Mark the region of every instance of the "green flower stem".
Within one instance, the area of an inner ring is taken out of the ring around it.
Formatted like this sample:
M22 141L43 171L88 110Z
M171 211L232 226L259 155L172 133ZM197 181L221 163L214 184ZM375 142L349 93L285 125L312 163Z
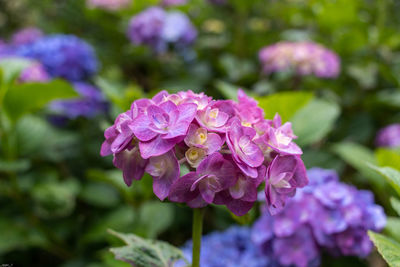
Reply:
M204 213L204 209L194 209L193 212L193 216L192 237L193 246L192 257L192 267L200 267L200 251L201 245L202 229Z

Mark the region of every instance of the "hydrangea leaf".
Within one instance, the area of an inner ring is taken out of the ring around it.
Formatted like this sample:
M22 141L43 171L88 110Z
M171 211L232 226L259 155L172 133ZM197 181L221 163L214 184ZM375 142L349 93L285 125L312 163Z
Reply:
M372 151L365 147L361 145L355 143L349 142L344 142L336 144L331 149L344 160L348 164L354 168L362 174L365 178L369 180L370 183L380 189L384 188L386 182L378 174L369 168L367 164L376 164L376 161Z
M384 177L386 178L386 179L389 183L396 191L399 195L400 197L400 172L390 167L378 167L371 164L369 164L370 168L371 168L376 171Z
M400 153L394 150L385 149L383 148L379 148L375 153L375 155L378 165L382 166L386 166L391 167L395 169L400 170Z
M400 217L400 200L399 200L396 198L392 197L390 200L392 208L397 212Z
M122 240L126 243L126 246L114 248L110 249L117 259L124 261L135 267L172 267L177 260L185 259L181 250L165 242L161 241L147 240L133 234L124 234L109 229L108 232Z
M283 122L288 121L297 111L306 106L313 97L313 94L308 92L281 92L283 93L278 93L258 98L257 99L259 102L259 106L264 109L265 113L267 119L272 119L277 112L281 117Z
M7 83L17 78L21 71L28 67L32 64L32 61L27 59L19 58L5 58L0 61L0 68L2 72L2 82Z
M340 113L340 108L337 104L330 102L322 100L313 100L307 105L296 113L291 120L293 124L293 129L294 133L299 137L296 142L300 145L308 145L316 142L320 140L328 134L332 129L336 120Z
M28 83L12 86L7 92L4 98L4 107L11 119L16 120L22 116L36 110L45 107L51 100L77 97L78 93L67 82L59 80L55 80L48 83Z
M398 242L400 242L400 231L399 233L400 225L400 218L394 217L388 217L387 219L387 223L385 227L385 233L387 233L387 235L393 238Z
M377 248L379 252L383 257L389 265L393 267L400 266L400 244L390 238L386 237L383 235L369 231L368 233L371 239Z

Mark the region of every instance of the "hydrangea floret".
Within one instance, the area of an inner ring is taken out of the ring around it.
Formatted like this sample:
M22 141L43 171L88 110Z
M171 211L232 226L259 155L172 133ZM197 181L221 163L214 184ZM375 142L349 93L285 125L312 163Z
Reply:
M255 100L247 96L243 91L239 89L238 102L230 100L214 100L203 93L197 94L190 91L171 94L165 91L160 92L151 99L140 99L133 102L130 110L119 115L112 126L105 131L105 140L101 149L101 156L114 155L114 165L122 170L125 182L129 187L133 180L140 180L145 172L153 176L153 191L160 200L168 199L174 202L184 203L193 208L200 208L211 204L224 205L235 214L239 216L246 214L257 200L257 190L261 183L265 183L265 193L269 210L274 214L283 209L287 200L295 194L297 188L306 186L308 180L304 165L300 157L302 151L293 141L296 137L292 132L290 123L282 124L278 114L273 120L264 120L264 113ZM182 169L190 170L181 174Z
M253 227L252 232L252 239L268 257L276 260L283 266L294 266L298 267L317 266L320 261L322 251L326 251L334 255L355 256L363 258L369 255L373 246L367 234L367 230L381 231L387 223L383 208L374 202L373 194L369 191L359 190L352 186L339 181L339 178L335 171L316 168L308 170L309 184L297 192L295 196L287 201L285 208L277 216L272 216L266 211L268 207L268 199L260 217Z
M319 44L308 41L294 42L283 41L262 48L259 53L259 59L261 63L264 74L269 74L275 72L279 72L292 70L297 76L313 75L322 78L334 78L338 76L340 71L340 59L337 54Z

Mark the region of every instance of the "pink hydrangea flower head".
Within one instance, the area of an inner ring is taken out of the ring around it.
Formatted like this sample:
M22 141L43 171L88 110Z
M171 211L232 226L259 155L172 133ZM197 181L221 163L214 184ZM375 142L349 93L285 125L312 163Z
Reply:
M259 58L265 74L269 74L275 72L293 70L296 74L301 76L308 75L314 75L321 78L334 78L338 76L340 71L340 59L335 53L318 44L311 42L290 42L284 41L263 48L259 53Z
M266 195L271 211L282 208L287 198L293 196L296 188L304 186L307 181L303 164L297 152L292 144L295 137L289 123L282 124L279 115L272 120L265 120L263 111L257 106L257 102L240 91L237 102L230 100L214 100L203 93L198 94L191 91L170 94L166 91L161 91L150 99L140 99L133 102L131 109L119 115L112 126L105 131L105 138L101 150L101 156L113 154L115 166L122 170L124 180L128 186L135 180L140 180L145 172L152 176L154 194L161 200L168 199L173 202L186 203L189 207L198 208L211 204L224 205L236 215L241 216L247 213L257 200L257 190L262 183L266 184ZM190 171L181 177L181 169Z
M87 0L87 6L90 8L98 8L107 10L112 11L120 10L120 9L128 7L132 2L132 0Z

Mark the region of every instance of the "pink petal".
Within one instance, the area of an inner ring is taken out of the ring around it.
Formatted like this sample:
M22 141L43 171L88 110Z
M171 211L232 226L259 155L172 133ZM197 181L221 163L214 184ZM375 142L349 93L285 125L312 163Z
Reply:
M157 133L156 133L151 130L150 130L149 126L151 122L147 116L145 115L139 115L133 122L133 123L129 125L135 136L141 141L148 141L152 139L157 136Z
M192 191L190 189L198 177L195 172L191 172L179 178L174 182L170 188L170 190L168 198L170 201L182 203L183 202L188 202L194 199L199 195L199 191L198 190Z
M181 141L182 140L177 138L169 139L163 139L159 136L156 137L156 138L150 141L146 142L140 142L139 144L140 152L143 158L147 159L148 158L161 155L167 152L173 148L177 143Z
M250 211L254 204L254 202L250 202L239 200L233 199L233 200L228 202L226 205L230 211L236 215L237 216L242 216L246 214Z
M224 140L218 134L214 133L210 133L207 135L207 139L204 145L207 149L207 153L210 154L220 150L224 142Z
M125 182L129 187L131 184L133 179L137 180L141 179L144 173L145 167L148 161L149 160L142 159L137 148L136 147L130 150L126 149L125 150L114 155L114 158L113 162L115 166L123 171L123 177Z

